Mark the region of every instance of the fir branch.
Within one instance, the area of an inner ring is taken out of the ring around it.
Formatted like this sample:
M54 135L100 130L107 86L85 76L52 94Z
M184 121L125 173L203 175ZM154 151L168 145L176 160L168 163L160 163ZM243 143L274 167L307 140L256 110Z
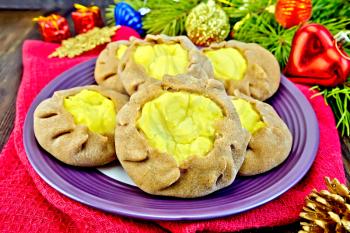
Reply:
M290 51L292 38L296 30L296 27L291 28L286 30L279 25L274 19L274 15L266 11L261 14L254 14L245 21L245 22L238 30L234 35L234 38L241 41L257 43L272 52L280 63L281 67L284 67L288 59Z
M343 19L349 17L350 11L350 1L346 0L327 0L329 1L321 0L312 0L313 8L311 21L322 21L334 18L339 19Z
M187 16L191 10L201 2L201 0L181 0L177 1L169 0L148 0L148 6L152 11L146 15L143 22L143 27L148 33L155 34L164 34L172 36L185 34L185 23Z
M252 42L257 43L264 47L273 53L279 62L282 68L284 67L288 59L294 34L298 27L294 27L287 29L285 29L278 24L275 20L274 15L268 12L263 13L258 15L254 14L245 21L244 23L234 35L234 38L246 42ZM350 24L350 19L327 19L322 21L316 20L314 21L320 23L326 26L334 35L338 32L346 29ZM346 52L350 52L350 46L348 45L344 47Z
M271 0L228 0L229 4L220 3L223 9L226 13L230 19L231 22L236 22L240 20L248 14L259 14L264 12L266 8L267 7L273 3L273 1Z
M261 45L272 52L280 63L281 67L284 67L288 59L294 34L298 27L294 27L287 29L285 29L278 24L275 19L274 14L269 13L265 9L272 4L276 3L276 0L228 0L230 4L228 5L222 4L223 8L230 18L230 22L233 24L243 19L248 14L251 16L248 18L234 35L234 39L240 40L246 42L253 42ZM325 25L334 35L350 26L350 20L348 17L350 14L350 2L346 0L336 0L332 1L318 0L313 0L313 15L310 21ZM350 44L344 47L346 52L350 53Z
M181 0L177 1L171 0L149 0L144 2L143 0L125 0L126 3L130 4L133 8L137 10L142 7L146 7L150 8L150 12L144 16L143 21L143 29L149 34L164 34L172 36L185 34L185 23L188 13L196 6L202 1L200 0ZM108 24L114 24L114 5L110 5L106 10L106 16ZM119 0L115 0L115 3L122 2Z
M323 95L325 102L330 105L337 121L336 127L341 131L342 136L347 135L345 136L350 136L350 111L349 107L350 103L350 79L342 85L334 88L327 88L316 86L312 87L320 92L313 96L319 95Z

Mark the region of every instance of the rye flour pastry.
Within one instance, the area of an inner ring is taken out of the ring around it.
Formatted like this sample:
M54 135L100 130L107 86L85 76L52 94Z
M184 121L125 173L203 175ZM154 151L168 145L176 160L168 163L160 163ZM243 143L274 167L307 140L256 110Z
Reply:
M242 128L237 114L221 83L213 79L197 79L189 75L167 76L161 81L155 82L143 88L131 96L130 101L118 112L115 139L117 156L123 167L139 188L150 194L188 198L204 196L229 185L233 182L244 159L247 144L249 140L249 133Z
M278 89L280 81L280 68L278 63L274 56L267 50L257 44L251 43L245 43L233 40L225 41L217 44L213 44L209 47L202 49L203 54L207 55L213 66L215 79L222 81L224 84L228 94L233 95L234 90L238 89L242 93L246 95L262 101L272 96Z
M61 161L69 165L90 167L103 165L112 161L116 158L114 141L115 123L116 114L123 105L128 101L128 97L124 95L102 87L91 85L64 90L55 92L51 98L45 100L39 104L34 113L34 132L38 142L45 150Z
M104 87L112 89L125 94L125 90L117 74L118 68L119 63L124 53L130 44L130 41L118 41L109 43L106 47L100 54L97 59L94 74L96 82L100 85Z
M119 76L129 96L139 89L141 85L145 86L150 83L162 79L165 74L171 75L188 74L197 78L207 78L213 76L213 71L209 60L204 56L200 52L187 37L182 36L170 37L163 35L147 35L144 40L132 38L130 47L126 51L119 65Z
M248 130L251 135L251 138L249 142L245 159L242 166L239 171L239 175L248 176L259 174L268 171L282 163L288 156L292 145L292 136L288 128L272 107L268 104L240 94L236 91L234 96L231 97L236 110L239 115L243 127Z

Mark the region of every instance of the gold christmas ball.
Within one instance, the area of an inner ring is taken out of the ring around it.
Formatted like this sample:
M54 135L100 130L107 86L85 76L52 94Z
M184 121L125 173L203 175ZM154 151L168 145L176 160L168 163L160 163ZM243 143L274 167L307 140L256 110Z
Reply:
M193 43L199 46L207 46L214 42L220 42L224 40L228 35L230 31L230 27L229 20L225 12L212 0L208 0L208 3L201 3L197 6L192 9L188 16L186 20L185 26L188 37L192 40Z

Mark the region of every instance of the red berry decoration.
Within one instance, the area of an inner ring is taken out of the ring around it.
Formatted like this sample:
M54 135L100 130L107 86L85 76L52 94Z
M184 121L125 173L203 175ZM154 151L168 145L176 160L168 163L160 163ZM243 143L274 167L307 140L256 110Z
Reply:
M289 28L303 23L309 20L311 16L312 12L312 1L310 0L278 0L276 6L275 13L275 17L279 24L280 24L285 28Z
M303 84L314 85L318 85L331 87L345 82L350 73L350 58L343 50L340 45L327 28L319 24L311 23L313 24L307 24L301 27L295 34L292 43L289 59L284 71L284 74L294 82Z

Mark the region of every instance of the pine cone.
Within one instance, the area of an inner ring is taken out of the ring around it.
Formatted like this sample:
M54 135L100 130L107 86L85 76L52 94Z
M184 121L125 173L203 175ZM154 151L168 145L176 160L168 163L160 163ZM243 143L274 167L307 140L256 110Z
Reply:
M301 222L302 231L301 229L298 233L341 233L350 232L350 194L349 190L346 186L342 184L336 179L334 179L331 181L329 177L325 177L325 180L328 190L323 190L318 192L314 189L308 197L306 198L305 205L302 212L301 211L300 216L306 222Z

